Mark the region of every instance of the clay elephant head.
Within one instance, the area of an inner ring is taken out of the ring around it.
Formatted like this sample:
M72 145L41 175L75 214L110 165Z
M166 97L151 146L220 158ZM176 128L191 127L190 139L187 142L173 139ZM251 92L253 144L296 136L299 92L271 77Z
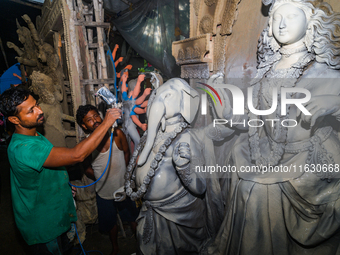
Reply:
M184 79L174 78L169 80L153 92L150 98L147 111L148 123L148 134L144 148L140 155L138 162L139 166L143 165L146 161L153 146L159 128L162 128L162 131L165 131L166 124L166 120L178 116L182 116L186 122L190 123L193 121L198 110L199 102L199 95L197 91L190 87Z

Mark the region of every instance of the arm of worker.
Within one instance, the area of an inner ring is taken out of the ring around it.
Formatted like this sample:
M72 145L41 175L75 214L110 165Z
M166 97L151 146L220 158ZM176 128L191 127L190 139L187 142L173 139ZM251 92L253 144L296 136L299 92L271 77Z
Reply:
M85 175L89 178L94 181L96 180L94 175L94 171L91 164L92 164L92 156L91 154L84 160L83 165L83 166L85 170Z
M135 99L136 99L140 92L140 89L142 81L144 81L145 77L145 75L144 74L140 74L137 79L137 82L132 94L132 98Z
M118 148L124 152L124 157L126 165L126 167L129 163L130 157L130 152L127 140L125 134L119 129L115 129L116 133L117 131L117 135L119 138L119 143L117 145Z
M45 167L58 167L70 165L81 162L93 152L97 147L102 140L108 130L121 115L121 109L112 108L112 109L107 110L105 117L101 125L98 126L90 136L86 138L78 144L73 148L59 147L53 147L49 155L43 165Z
M143 93L143 95L142 95L136 99L135 103L136 105L140 105L144 102L146 97L151 93L151 88L146 88Z

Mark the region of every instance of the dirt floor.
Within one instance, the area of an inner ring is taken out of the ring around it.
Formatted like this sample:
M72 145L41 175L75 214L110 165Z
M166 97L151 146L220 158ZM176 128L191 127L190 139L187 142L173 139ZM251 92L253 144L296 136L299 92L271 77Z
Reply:
M6 146L2 143L0 146L0 180L1 178L0 195L0 252L1 255L24 255L29 254L29 248L21 236L16 226L14 219L11 200L10 187L10 168L6 151ZM86 226L87 231L86 238L83 244L84 249L87 252L95 250L101 252L91 252L87 254L102 254L107 255L111 253L111 244L108 235L101 234L98 230L98 225L96 224ZM136 240L129 226L124 224L124 228L126 232L126 238L124 238L120 231L118 241L120 250L119 255L130 255L136 252L137 245ZM71 252L71 255L75 255L80 254L80 249L78 244Z

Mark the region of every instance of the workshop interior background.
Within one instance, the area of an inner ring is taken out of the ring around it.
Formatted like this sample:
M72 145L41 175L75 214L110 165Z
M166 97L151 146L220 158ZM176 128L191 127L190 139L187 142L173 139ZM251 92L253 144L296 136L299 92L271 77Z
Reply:
M0 44L1 48L0 61L0 76L20 61L17 57L21 57L27 68L26 73L18 69L10 73L16 72L17 76L9 76L0 80L0 89L21 83L22 80L28 80L24 86L32 86L32 90L40 96L47 118L43 133L56 146L65 146L72 147L84 137L84 133L74 122L74 113L79 106L88 103L100 106L100 100L93 96L98 88L104 85L111 89L114 82L114 72L119 73L126 65L131 64L132 68L129 73L131 78L137 78L138 74L145 69L159 72L165 81L170 78L179 77L186 79L190 85L195 88L199 82L206 82L212 74L222 73L230 79L236 78L241 81L239 85L246 84L255 76L257 69L257 44L261 33L267 25L269 7L264 6L260 0L139 0L104 0L104 6L100 5L98 0L40 0L0 0ZM27 254L27 246L16 228L12 211L9 182L9 165L6 153L6 137L1 137L0 150L0 193L0 254ZM99 233L96 228L96 219L88 219L83 226L83 238L85 248L99 250L106 254L110 253L110 243L108 237ZM32 30L29 24L34 25L41 40L39 42L46 55L45 63L31 57L29 42L22 43L19 39L18 29L22 35ZM121 254L132 254L136 248L136 242L129 229L126 225L126 232L120 238ZM113 72L112 60L107 59L107 50L113 51L116 44L120 45L115 56L124 58ZM228 149L226 145L221 145L216 155L216 161L221 162ZM327 0L334 10L340 13L340 0ZM80 179L84 182L81 171L74 171L69 177L74 180ZM196 120L195 127L204 126L207 121L203 115ZM133 17L143 21L139 27L134 27L130 21ZM25 49L21 56L15 46ZM195 44L200 46L198 51L190 46ZM26 13L32 23L23 17ZM149 79L146 86L151 86Z

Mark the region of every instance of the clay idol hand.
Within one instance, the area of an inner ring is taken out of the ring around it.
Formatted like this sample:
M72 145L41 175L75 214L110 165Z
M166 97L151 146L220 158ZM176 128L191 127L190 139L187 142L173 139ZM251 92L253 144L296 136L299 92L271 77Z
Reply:
M185 142L180 142L182 143L177 144L174 150L173 155L173 160L176 166L178 167L182 167L186 165L190 162L191 156L191 152L189 144Z

